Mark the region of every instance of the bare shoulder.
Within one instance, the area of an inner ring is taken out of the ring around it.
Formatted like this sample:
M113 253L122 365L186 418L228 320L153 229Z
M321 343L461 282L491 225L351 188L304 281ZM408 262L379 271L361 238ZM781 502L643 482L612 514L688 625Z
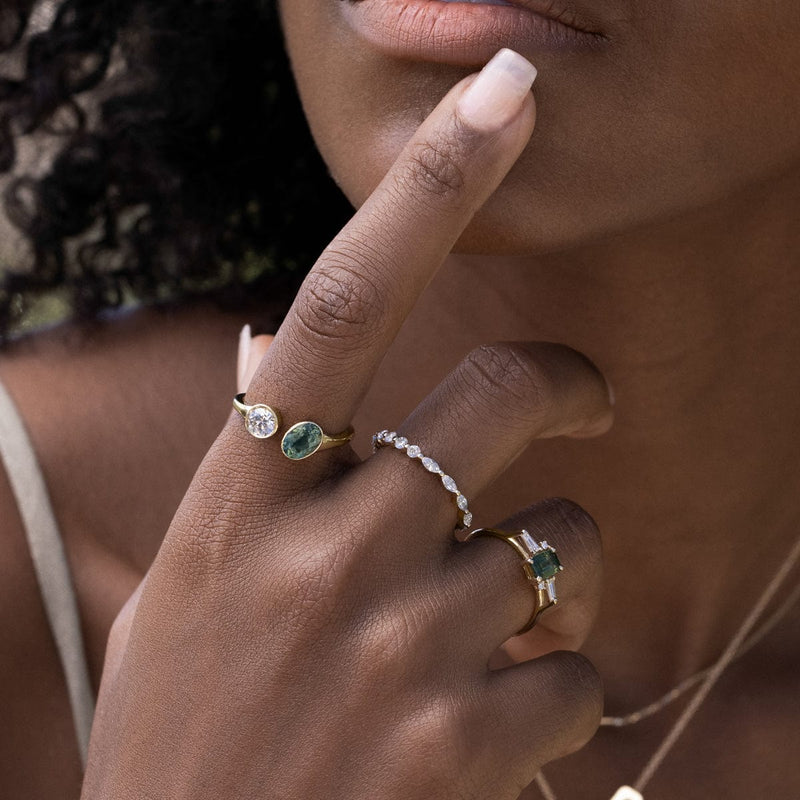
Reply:
M230 400L236 388L236 348L241 321L212 311L197 310L187 313L139 312L113 322L88 328L69 325L17 342L0 353L0 377L22 415L44 478L64 544L77 593L86 650L95 689L99 683L107 635L114 618L148 568L196 468L230 412ZM0 710L5 723L0 734L0 796L39 798L76 798L80 792L80 766L62 671L44 611L24 531L6 472L0 467Z
M194 472L230 412L230 399L235 390L237 342L241 321L210 309L199 308L168 313L145 309L93 327L67 325L20 342L7 349L0 358L0 376L25 420L53 505L76 585L95 681L99 680L105 636L116 614L148 568Z

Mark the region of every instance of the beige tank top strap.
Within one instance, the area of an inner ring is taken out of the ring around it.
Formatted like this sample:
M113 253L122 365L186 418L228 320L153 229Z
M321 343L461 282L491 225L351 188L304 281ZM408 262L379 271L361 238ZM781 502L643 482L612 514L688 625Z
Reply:
M82 763L86 764L90 731L94 714L94 699L83 640L75 591L66 555L41 469L23 421L4 385L0 382L0 459L4 465L19 509L44 605L64 672Z

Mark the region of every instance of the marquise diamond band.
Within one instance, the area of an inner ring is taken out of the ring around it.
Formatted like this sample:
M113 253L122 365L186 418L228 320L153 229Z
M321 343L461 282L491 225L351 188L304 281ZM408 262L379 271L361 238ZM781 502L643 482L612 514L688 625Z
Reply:
M445 489L452 494L458 513L458 522L455 530L464 530L470 527L472 523L472 515L469 510L467 498L461 493L454 479L443 470L435 460L424 455L420 447L410 443L407 438L399 435L395 431L383 430L373 435L373 451L383 447L392 447L405 453L410 459L418 459L425 469L439 477Z

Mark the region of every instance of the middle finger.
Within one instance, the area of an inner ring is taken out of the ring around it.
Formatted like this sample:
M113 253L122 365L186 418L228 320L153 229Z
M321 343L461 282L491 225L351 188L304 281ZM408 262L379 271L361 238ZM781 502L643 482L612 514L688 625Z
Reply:
M586 437L606 432L613 421L613 412L606 380L590 360L570 347L549 343L500 343L475 349L454 369L398 428L394 446L380 452L357 471L371 471L376 484L393 486L388 502L398 504L398 512L418 534L419 544L427 550L442 548L443 542L429 531L457 523L456 494L444 476L429 474L421 460L423 456L434 460L443 473L454 480L457 488L468 500L480 493L535 439L566 435Z

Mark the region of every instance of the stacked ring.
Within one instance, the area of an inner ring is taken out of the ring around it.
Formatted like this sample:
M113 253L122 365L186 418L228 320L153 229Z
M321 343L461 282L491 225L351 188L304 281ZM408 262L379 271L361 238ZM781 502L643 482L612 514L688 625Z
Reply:
M407 456L413 459L419 459L423 467L430 472L439 476L445 489L452 494L458 511L458 522L456 526L457 531L468 529L472 522L472 515L468 507L468 502L466 498L460 491L454 479L443 471L436 461L424 455L419 446L409 443L408 439L388 430L383 430L373 435L373 452L379 448L393 446L396 450L404 451Z
M317 452L346 444L352 439L354 432L352 426L337 435L327 435L317 423L310 421L302 421L291 426L282 437L281 450L289 460L301 460L309 457ZM234 398L233 405L237 412L244 418L246 430L255 438L264 439L272 437L278 430L281 420L279 412L267 404L246 404L244 392Z
M528 580L534 584L537 601L533 612L528 622L516 635L519 635L528 631L535 625L541 613L557 603L555 580L557 574L564 569L559 560L555 549L545 541L536 542L527 530L509 532L498 529L486 528L479 528L470 532L466 538L467 541L479 536L487 536L500 539L513 547L523 560L523 570Z

